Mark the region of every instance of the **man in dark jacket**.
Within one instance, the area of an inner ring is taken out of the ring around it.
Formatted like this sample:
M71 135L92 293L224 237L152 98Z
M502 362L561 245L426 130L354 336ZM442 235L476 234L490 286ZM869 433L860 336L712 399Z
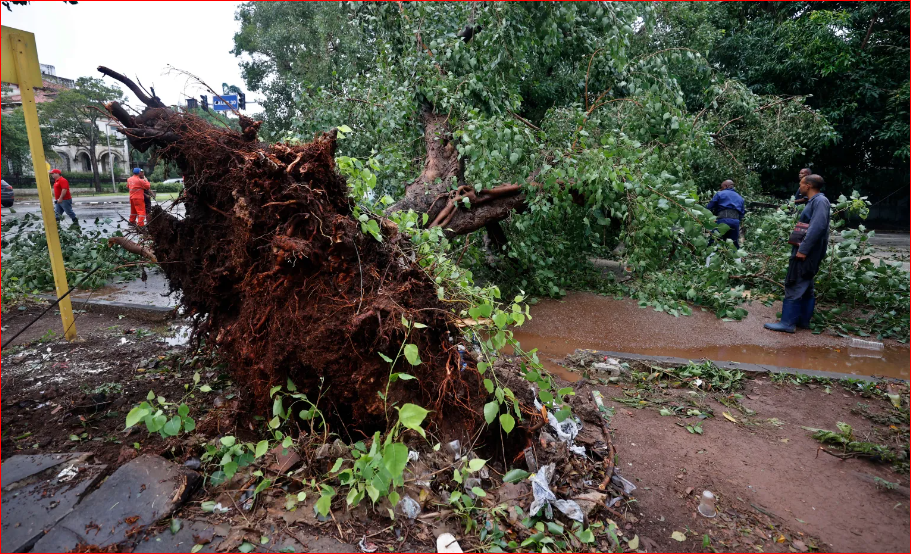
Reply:
M808 198L801 191L799 187L794 197L795 204L807 204ZM802 181L803 178L811 174L812 172L809 168L804 168L799 171L799 177L798 182Z
M815 306L814 279L825 256L828 246L831 207L829 201L821 191L825 181L820 175L812 174L801 179L800 192L808 198L807 203L798 220L809 225L806 235L799 247L793 245L786 278L781 320L777 323L768 323L763 326L768 329L781 332L794 333L796 327L808 328Z
M729 229L722 238L732 240L736 248L740 247L739 242L740 224L745 214L745 200L734 189L734 182L731 180L725 180L721 185L721 189L713 197L706 207L710 211L716 216L716 223L728 225Z

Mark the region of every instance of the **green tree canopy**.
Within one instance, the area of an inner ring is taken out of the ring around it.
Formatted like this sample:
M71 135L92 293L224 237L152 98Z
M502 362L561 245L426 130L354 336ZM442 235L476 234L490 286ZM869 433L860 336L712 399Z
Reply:
M83 77L77 80L74 88L61 90L54 100L40 105L39 115L43 128L44 141L48 145L73 145L86 148L91 162L96 191L102 191L96 152L96 147L104 131L99 127L99 123L108 119L105 104L122 98L122 91L116 86L108 87L102 79Z

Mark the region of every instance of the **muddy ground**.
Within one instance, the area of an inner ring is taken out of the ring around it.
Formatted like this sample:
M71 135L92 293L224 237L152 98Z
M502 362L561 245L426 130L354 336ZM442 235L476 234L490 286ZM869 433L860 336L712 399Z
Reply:
M637 485L633 502L614 511L596 510L590 523L617 522L624 540L638 535L641 551L697 552L712 548L722 551L909 551L909 475L863 459L842 460L817 451L818 445L801 426L834 429L838 420L851 424L859 438L900 448L908 442L907 389L903 390L904 411L891 410L883 395L863 393L856 385L806 383L796 379L775 383L763 375L746 379L741 405L750 415L682 386L638 388L632 383L614 384L593 376L574 383L576 402L590 403L592 386L601 392L614 413L610 420L619 471ZM197 370L205 381L219 382L218 395L190 400L201 431L215 437L230 433L253 441L252 416L242 408L225 413L245 393L224 379L224 368L205 358L189 358L183 346L169 344L167 337L175 326L147 324L124 317L81 314L77 324L84 341L70 344L59 339L59 317L52 312L2 353L2 459L19 453L90 451L113 470L137 453L158 453L181 464L195 453L185 440L163 440L142 430L123 432L125 414L152 390L170 400L179 398ZM458 519L442 506L425 505L418 521L390 526L390 520L361 511L322 521L303 507L291 513L283 509L284 491L276 490L251 515L239 513L217 516L200 511L202 500L223 498L232 491L203 489L177 514L181 519L223 530L246 527L251 521L276 544L279 535L324 551L349 551L365 533L381 551L434 551L436 534L452 531L466 549L481 548L476 533L466 534ZM659 409L694 402L714 414L703 422L701 436L684 428L697 418L660 415ZM14 333L38 311L34 306L21 311L14 307L3 315L3 335ZM718 516L709 520L697 514L698 495L707 488L718 497ZM509 498L515 491L496 490L496 500L527 507L529 498ZM674 532L684 533L684 541L672 539ZM218 549L231 547L229 535Z

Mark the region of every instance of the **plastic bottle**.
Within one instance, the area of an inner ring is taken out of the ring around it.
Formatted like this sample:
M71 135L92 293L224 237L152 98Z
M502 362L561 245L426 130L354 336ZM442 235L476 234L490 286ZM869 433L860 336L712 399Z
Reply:
M885 345L881 342L862 340L863 339L853 338L851 344L851 348L858 348L872 350L883 350Z

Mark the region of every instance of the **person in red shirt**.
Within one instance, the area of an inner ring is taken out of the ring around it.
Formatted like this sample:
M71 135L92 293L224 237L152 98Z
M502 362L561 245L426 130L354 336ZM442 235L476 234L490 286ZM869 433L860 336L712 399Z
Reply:
M146 214L145 197L146 191L150 191L150 182L144 178L143 171L139 168L134 168L132 177L127 180L130 200L131 212L129 220L129 224L135 224L139 226L144 226L146 222Z
M63 177L60 169L53 169L50 173L50 178L53 184L53 191L55 206L55 216L58 222L64 212L72 219L74 225L80 225L72 207L72 198L69 185L68 180Z

